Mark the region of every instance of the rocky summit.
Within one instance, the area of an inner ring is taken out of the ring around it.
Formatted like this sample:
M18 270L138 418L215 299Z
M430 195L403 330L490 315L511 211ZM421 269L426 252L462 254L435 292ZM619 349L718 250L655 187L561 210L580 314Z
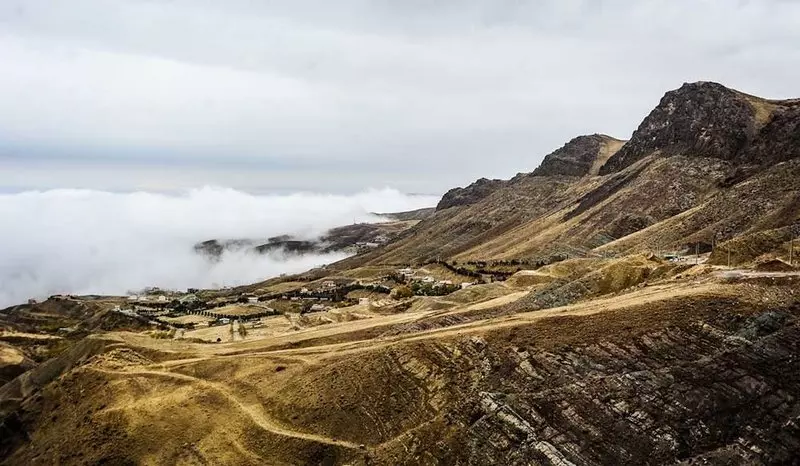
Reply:
M541 164L508 180L485 179L448 191L434 209L389 215L380 226L352 225L333 230L318 244L283 236L261 240L211 240L197 246L198 252L215 257L230 248L261 248L261 252L342 249L369 243L335 264L236 288L180 291L151 288L130 296L57 296L0 310L0 460L4 464L175 464L488 465L797 464L800 450L800 237L800 101L762 99L715 83L698 82L668 92L626 141L601 134L578 136L544 157Z

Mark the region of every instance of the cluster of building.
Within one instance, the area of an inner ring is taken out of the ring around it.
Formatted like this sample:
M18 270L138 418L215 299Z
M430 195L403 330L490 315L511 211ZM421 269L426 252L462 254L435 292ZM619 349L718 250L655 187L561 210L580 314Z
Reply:
M127 299L130 302L139 302L137 303L151 302L164 303L168 302L167 296L163 295L151 296L143 294L144 295L129 295Z
M390 239L384 235L378 235L371 240L373 241L365 241L357 242L350 246L344 249L346 252L353 253L359 253L371 250L389 242Z
M434 287L439 286L452 286L454 283L450 280L438 280L430 275L420 276L414 269L406 267L397 270L397 273L404 278L407 282L419 282L425 284L429 284ZM458 285L463 289L473 285L475 283L469 282L462 282Z

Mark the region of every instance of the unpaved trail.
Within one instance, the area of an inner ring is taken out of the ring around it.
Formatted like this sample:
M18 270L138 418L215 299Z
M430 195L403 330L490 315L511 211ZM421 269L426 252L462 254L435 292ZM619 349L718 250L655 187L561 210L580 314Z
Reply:
M256 403L247 404L243 402L222 385L185 374L150 370L114 370L92 366L91 370L108 374L126 376L146 376L171 378L183 381L215 391L235 406L257 425L264 430L274 434L330 445L353 449L359 449L360 445L324 436L291 430L278 424L264 414L260 406Z
M403 343L468 335L528 324L538 320L558 316L576 316L596 314L608 310L622 309L668 299L722 292L718 284L711 282L699 282L694 284L678 283L652 286L628 293L555 308L525 312L440 328L425 330L416 333L324 344L299 348L269 349L292 339L298 341L298 337L315 338L326 336L344 335L372 327L413 321L427 317L441 315L441 311L425 311L408 315L394 315L383 318L367 319L371 325L363 325L366 321L360 321L329 325L320 331L300 332L284 336L219 345L193 345L194 356L155 364L149 367L161 369L175 368L209 360L227 358L256 357L289 359L304 364L321 364L330 358L376 350ZM134 345L153 346L165 344L161 340L143 339L134 334L128 334L123 338ZM503 296L498 299L519 299L519 296ZM448 309L447 314L454 312Z
M538 320L556 316L573 316L590 315L609 310L616 310L655 302L667 299L691 296L698 296L714 292L720 293L718 285L711 283L700 283L695 285L675 284L653 286L631 293L565 306L521 313L441 328L377 339L374 338L293 349L266 350L262 351L255 350L238 355L257 356L302 356L310 362L320 362L327 358L375 350L403 343L473 334L527 324ZM224 357L229 355L218 355Z

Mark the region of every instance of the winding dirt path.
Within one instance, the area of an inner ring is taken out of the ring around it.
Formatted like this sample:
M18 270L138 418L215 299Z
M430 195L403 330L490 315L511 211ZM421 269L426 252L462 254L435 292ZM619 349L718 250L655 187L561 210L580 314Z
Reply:
M292 430L280 425L265 415L260 406L256 403L247 404L243 402L222 385L185 374L148 370L114 370L96 367L89 368L95 371L114 375L129 376L133 375L172 378L186 382L208 389L213 390L220 394L228 401L236 407L258 426L268 432L283 436L351 449L359 449L360 445L354 443L319 435L296 431Z

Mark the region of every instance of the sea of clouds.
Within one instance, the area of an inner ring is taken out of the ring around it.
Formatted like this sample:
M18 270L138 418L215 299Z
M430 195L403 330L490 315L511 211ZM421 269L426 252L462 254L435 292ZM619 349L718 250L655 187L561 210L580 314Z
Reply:
M286 256L282 254L260 255L241 250L225 252L220 261L211 261L193 250L195 243L210 239L265 238L285 234L311 239L319 236L331 228L356 222L383 221L371 212L397 212L432 206L439 200L431 196L407 195L392 189L370 190L351 195L300 193L281 195L254 195L228 188L204 187L176 194L142 192L124 193L69 189L0 194L0 308L23 302L29 298L43 298L53 294L120 294L150 286L177 289L247 284L285 273L294 273L342 259L347 255L339 253L297 256Z

